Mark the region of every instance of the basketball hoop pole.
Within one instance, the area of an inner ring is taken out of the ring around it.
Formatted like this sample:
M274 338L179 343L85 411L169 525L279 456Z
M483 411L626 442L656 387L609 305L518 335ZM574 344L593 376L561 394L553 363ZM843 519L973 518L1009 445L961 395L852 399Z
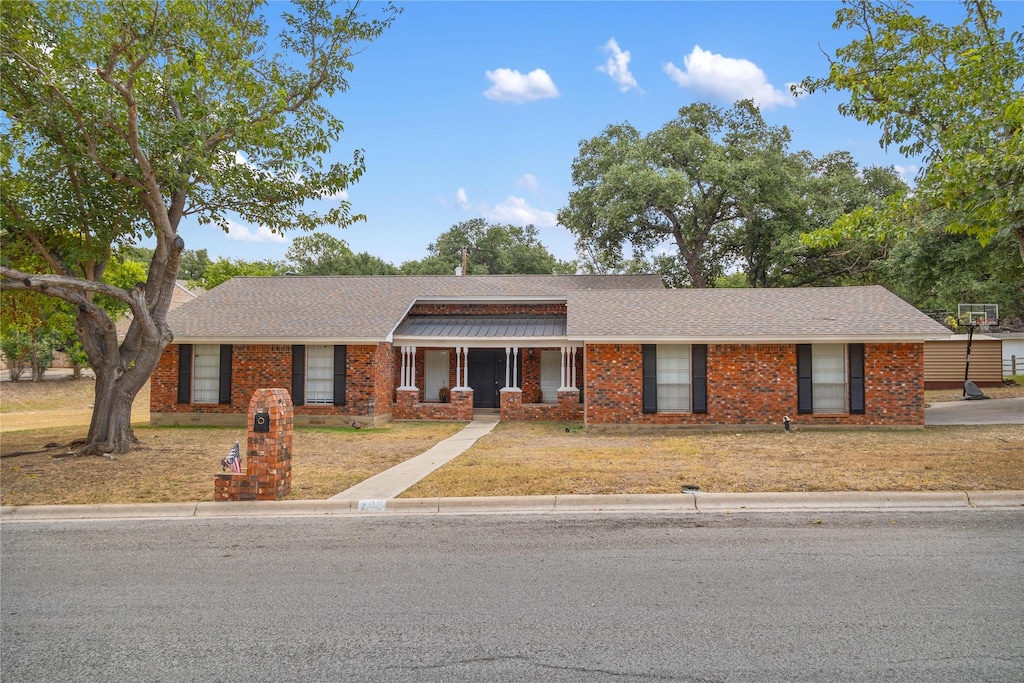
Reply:
M962 397L966 397L966 384L968 380L971 348L974 330L979 325L972 321L968 326L965 369L965 376Z

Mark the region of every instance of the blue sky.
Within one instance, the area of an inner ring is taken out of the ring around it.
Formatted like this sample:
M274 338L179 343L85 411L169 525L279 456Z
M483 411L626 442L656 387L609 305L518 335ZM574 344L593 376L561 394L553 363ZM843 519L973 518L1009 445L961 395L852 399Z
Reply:
M788 84L828 72L826 56L852 38L831 29L839 2L424 2L400 3L404 10L391 29L358 56L349 91L334 98L331 106L347 127L332 153L340 160L350 159L353 148L365 149L367 172L347 193L354 212L367 215L368 221L328 232L348 242L355 252L367 251L396 264L424 257L427 245L453 224L479 216L496 223L535 224L547 249L563 260L574 258L573 236L554 220L572 190L571 166L581 140L596 136L609 124L627 121L646 134L673 118L680 107L703 100L726 108L741 97L755 97L768 124L790 127L793 151L805 149L819 156L835 150L849 150L861 165L895 165L912 179L916 163L878 146L878 131L836 112L843 95L830 93L795 99L788 94ZM211 257L282 260L294 234L281 238L255 225L236 224L230 234L189 221L180 230L188 249L208 249ZM943 24L960 22L963 8L956 2L920 2L915 10ZM1014 6L1004 6L1003 26L1013 26ZM270 2L267 15L277 15L288 7L284 2Z

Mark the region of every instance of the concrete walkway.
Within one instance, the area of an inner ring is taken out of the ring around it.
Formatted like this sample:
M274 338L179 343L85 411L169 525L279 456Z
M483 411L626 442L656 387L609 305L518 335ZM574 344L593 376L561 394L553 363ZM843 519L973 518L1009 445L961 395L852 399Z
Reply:
M948 425L1018 424L1024 424L1024 397L998 399L949 401L932 403L925 410L925 426Z
M499 421L497 416L478 416L458 433L436 444L424 453L401 463L354 486L330 498L329 500L358 500L362 508L384 507L384 501L394 498L431 473L467 450L479 439L492 431Z
M782 513L802 512L907 511L1013 509L1024 515L1024 491L945 491L941 492L845 492L701 493L614 495L548 495L513 497L446 498L380 500L376 506L365 500L322 500L132 504L5 506L0 509L1 523L105 520L116 519L159 519L265 517L350 516L388 514L412 515L633 513L726 514L775 512Z

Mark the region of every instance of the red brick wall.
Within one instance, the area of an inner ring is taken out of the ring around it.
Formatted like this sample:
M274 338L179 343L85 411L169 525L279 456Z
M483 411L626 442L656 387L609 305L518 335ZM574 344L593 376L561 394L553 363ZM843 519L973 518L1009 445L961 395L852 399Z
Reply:
M579 400L579 392L574 390L558 392L557 403L522 403L525 392L510 390L502 390L500 394L500 417L504 420L535 421L563 421L576 422L582 419L583 407Z
M391 342L382 342L377 344L374 355L373 374L375 386L375 398L374 415L382 415L391 412L391 405L395 399L395 388L399 384L391 382L395 372L394 366L395 356Z
M291 345L234 345L232 363L232 387L230 404L186 404L177 402L179 346L171 344L165 349L158 365L151 378L150 409L152 413L245 414L253 393L260 388L282 388L291 391ZM346 406L318 405L294 406L295 416L351 416L372 418L390 415L392 387L386 382L375 381L381 377L388 377L392 374L390 344L372 345L347 345Z
M393 418L400 420L448 420L469 421L473 420L473 390L462 391L458 390L452 391L450 403L427 403L419 402L417 392L406 390L397 391L397 401L393 407Z
M799 415L797 411L796 345L739 345L709 344L707 375L707 414L677 413L643 414L642 409L642 347L638 344L596 344L586 346L585 419L588 424L743 424L756 425L781 424L783 415L789 415L794 425L924 425L923 344L867 344L865 348L865 393L866 413L862 415Z

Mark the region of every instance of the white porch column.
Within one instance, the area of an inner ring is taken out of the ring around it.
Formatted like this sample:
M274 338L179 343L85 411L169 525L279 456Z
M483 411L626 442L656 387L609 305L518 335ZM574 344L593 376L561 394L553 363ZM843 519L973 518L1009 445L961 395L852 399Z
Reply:
M456 374L456 384L458 388L466 388L468 385L468 347L455 346L457 363Z
M401 346L402 357L401 380L403 389L416 389L415 380L415 360L416 346Z
M512 351L511 347L505 347L506 355L506 368L504 388L509 388L511 385L510 381L511 363L512 358L511 357Z
M518 375L518 355L519 347L512 347L512 386L515 388L519 388Z
M576 368L576 364L575 359L577 348L572 346L570 357L571 379L571 387L577 387Z
M567 389L568 375L568 347L563 346L559 348L561 353L560 364L560 380L559 390Z

